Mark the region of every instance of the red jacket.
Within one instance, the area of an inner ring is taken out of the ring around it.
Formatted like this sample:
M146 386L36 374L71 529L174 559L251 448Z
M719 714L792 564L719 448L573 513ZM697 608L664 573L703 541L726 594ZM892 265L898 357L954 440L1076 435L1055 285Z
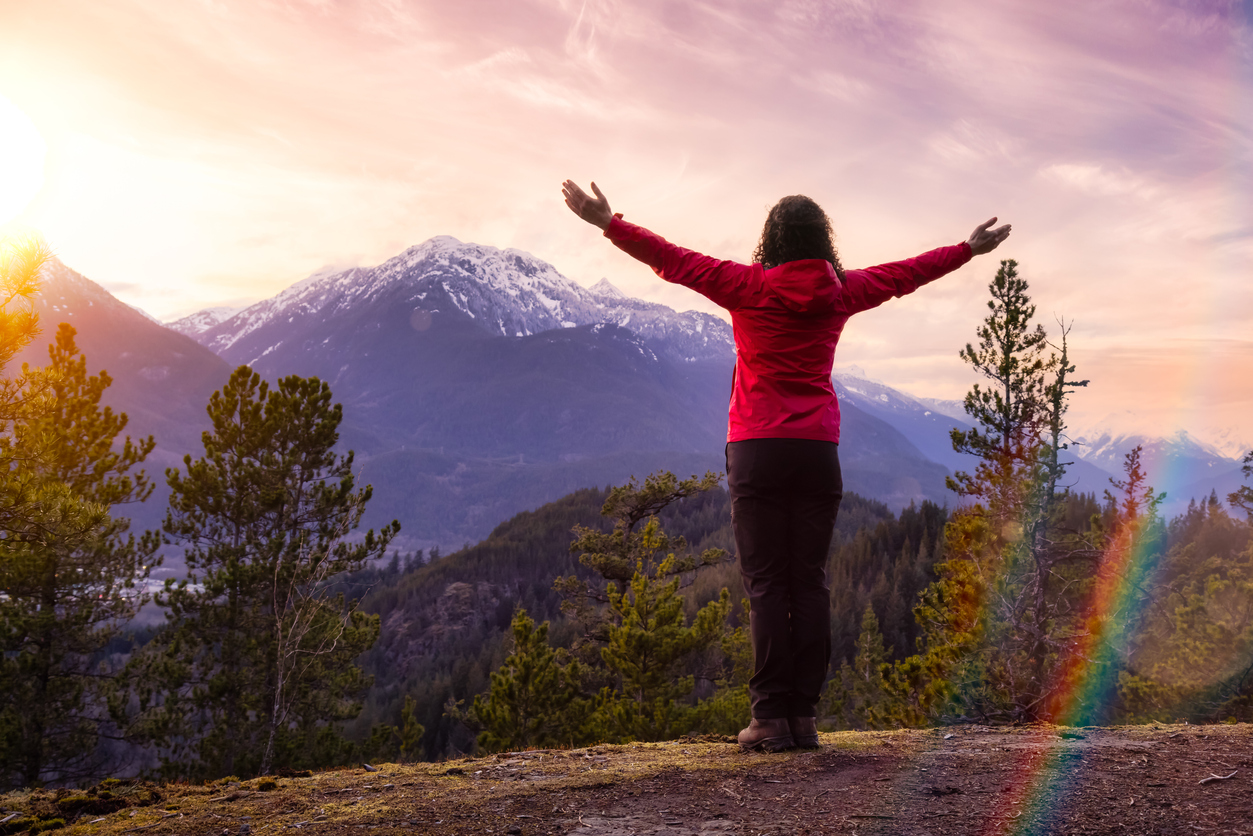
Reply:
M892 297L900 297L964 265L973 256L967 243L940 248L907 260L846 272L842 283L830 263L820 260L798 260L767 270L760 265L721 261L674 245L643 228L614 217L604 235L625 252L650 266L662 279L689 287L730 311L737 354L729 414L728 442L762 438L795 438L839 442L839 408L831 380L835 348L847 319L853 314L876 307Z

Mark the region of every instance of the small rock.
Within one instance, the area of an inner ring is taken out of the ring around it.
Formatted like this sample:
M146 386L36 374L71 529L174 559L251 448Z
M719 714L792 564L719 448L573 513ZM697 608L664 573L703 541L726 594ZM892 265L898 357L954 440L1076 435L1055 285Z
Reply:
M362 767L369 772L378 772L380 769L367 763L362 763Z

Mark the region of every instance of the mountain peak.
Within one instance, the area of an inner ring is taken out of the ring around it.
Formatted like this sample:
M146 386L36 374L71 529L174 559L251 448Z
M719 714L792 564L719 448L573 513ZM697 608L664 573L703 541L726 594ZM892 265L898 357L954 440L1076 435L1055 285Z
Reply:
M164 324L169 328L194 339L201 333L232 317L243 308L238 307L224 306L218 306L202 310Z
M625 299L629 298L606 278L602 278L601 280L590 288L590 292L596 295L606 297L613 299Z

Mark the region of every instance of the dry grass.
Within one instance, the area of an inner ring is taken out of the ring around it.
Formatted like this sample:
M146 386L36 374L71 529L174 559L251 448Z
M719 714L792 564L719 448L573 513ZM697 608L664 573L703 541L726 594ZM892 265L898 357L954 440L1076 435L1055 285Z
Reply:
M694 833L715 823L730 832L923 833L941 816L951 832L984 833L994 804L1010 798L1030 765L1065 772L1069 806L1047 813L1080 829L1055 832L1101 832L1102 823L1130 822L1129 815L1178 826L1253 819L1251 726L1146 726L1092 729L962 727L950 729L824 733L822 751L765 755L744 753L727 737L563 750L532 751L442 762L331 770L301 777L224 781L198 786L107 782L88 791L26 791L0 796L0 820L14 811L20 814L0 827L0 836L46 826L58 834L189 834L193 836L274 833L281 831L461 834L604 834L628 832L648 821ZM1238 773L1233 779L1199 785L1211 769ZM1125 810L1108 799L1131 799Z

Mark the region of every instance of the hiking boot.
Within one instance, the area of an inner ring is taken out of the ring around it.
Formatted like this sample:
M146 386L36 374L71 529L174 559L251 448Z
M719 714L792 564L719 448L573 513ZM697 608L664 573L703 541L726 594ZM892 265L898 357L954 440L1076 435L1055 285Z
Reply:
M796 746L805 749L816 749L820 747L816 725L816 717L789 717L788 722L790 732Z
M780 718L763 720L752 719L748 727L741 731L738 736L738 741L743 749L752 751L779 752L794 748L794 743L787 719Z

